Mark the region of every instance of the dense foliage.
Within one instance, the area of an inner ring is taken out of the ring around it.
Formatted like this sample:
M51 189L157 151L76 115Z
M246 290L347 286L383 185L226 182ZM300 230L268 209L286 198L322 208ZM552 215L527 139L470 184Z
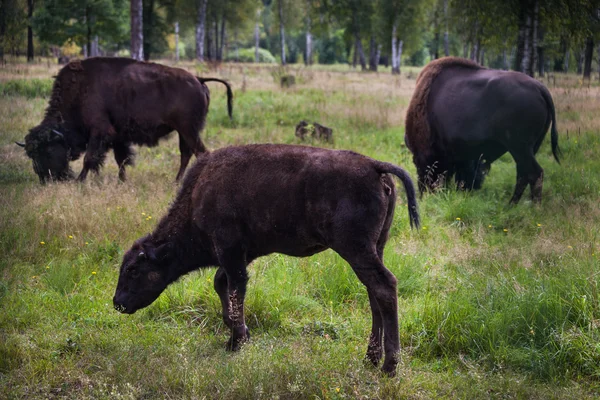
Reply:
M174 24L180 24L179 39L182 45L179 57L222 61L236 58L231 55L240 49L259 47L271 52L281 63L349 63L362 69L377 70L379 65L391 65L397 73L403 63L422 65L428 60L445 55L459 55L498 68L511 68L532 74L535 69L541 76L547 71L576 71L588 75L595 62L593 54L600 39L600 0L361 0L143 0L143 29L145 58L175 58ZM25 54L28 46L34 47L38 55L69 53L64 46L76 46L82 56L126 54L129 49L129 2L125 0L45 0L38 2L19 0L5 0L0 6L0 56ZM34 40L27 44L27 26L32 28ZM247 62L259 61L252 57L244 57ZM195 43L201 39L202 47Z

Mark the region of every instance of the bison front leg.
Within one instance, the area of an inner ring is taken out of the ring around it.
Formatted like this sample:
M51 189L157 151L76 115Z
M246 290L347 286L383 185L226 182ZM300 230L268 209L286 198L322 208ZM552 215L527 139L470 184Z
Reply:
M250 338L249 331L245 323L244 308L244 302L248 278L245 259L242 251L227 251L219 256L220 267L215 276L215 289L220 297L223 309L223 317L225 324L231 329L231 336L226 345L227 349L233 351L239 350L240 346Z
M103 164L108 149L107 144L102 135L103 131L92 130L89 141L87 145L87 149L84 157L83 168L77 179L81 182L85 180L90 170L91 170L97 173Z

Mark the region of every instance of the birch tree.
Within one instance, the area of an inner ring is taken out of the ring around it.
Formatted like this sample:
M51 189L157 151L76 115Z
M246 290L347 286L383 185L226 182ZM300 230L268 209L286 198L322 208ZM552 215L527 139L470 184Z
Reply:
M131 16L131 57L136 60L140 61L144 60L143 45L143 7L142 0L130 0Z

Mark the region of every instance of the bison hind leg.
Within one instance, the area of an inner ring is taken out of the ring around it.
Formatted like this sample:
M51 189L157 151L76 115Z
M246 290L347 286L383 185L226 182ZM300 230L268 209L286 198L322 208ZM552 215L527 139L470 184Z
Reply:
M126 176L125 167L134 164L134 158L135 154L133 150L129 144L120 142L114 144L113 148L115 160L118 166L119 170L119 179L124 182L126 180Z
M517 181L514 194L510 202L512 204L517 204L522 196L525 189L528 185L531 187L531 193L532 201L540 204L542 195L543 175L543 170L536 160L532 152L523 153L517 152L510 152L517 164Z

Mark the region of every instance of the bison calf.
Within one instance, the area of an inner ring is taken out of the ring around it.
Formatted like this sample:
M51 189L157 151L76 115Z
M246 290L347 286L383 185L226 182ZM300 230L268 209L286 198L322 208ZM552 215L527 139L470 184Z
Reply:
M209 266L218 267L214 280L214 287L221 300L224 322L232 331L227 347L234 351L250 336L244 320L244 300L248 278L247 265L258 257L276 252L298 257L305 257L331 248L349 263L360 280L367 288L372 314L372 330L367 353L367 358L376 365L385 351L384 371L394 374L399 348L396 278L383 264L383 253L392 221L396 197L395 186L389 174L395 175L402 181L407 195L410 224L418 227L419 219L413 184L408 174L400 167L372 159L350 151L338 151L292 145L251 145L226 148L201 155L186 176L179 192L167 215L163 217L154 232L136 241L124 257L114 298L114 306L118 311L130 314L151 304L169 284L190 271Z
M228 83L219 79L196 77L184 70L153 63L140 62L126 58L108 58L98 57L72 62L62 68L55 79L50 100L43 121L31 130L25 138L25 143L16 143L25 148L28 156L32 159L34 170L42 183L50 179L66 180L74 177L68 162L78 159L85 151L83 167L78 179L85 180L89 170L96 171L102 166L107 151L112 147L119 170L119 178L125 181L125 166L133 163L132 144L155 146L161 138L176 130L179 135L179 145L181 161L176 180L181 178L191 157L205 151L205 147L199 136L199 131L203 129L209 105L209 90L204 82L215 81L223 83L227 87L229 117L232 111L232 92Z

